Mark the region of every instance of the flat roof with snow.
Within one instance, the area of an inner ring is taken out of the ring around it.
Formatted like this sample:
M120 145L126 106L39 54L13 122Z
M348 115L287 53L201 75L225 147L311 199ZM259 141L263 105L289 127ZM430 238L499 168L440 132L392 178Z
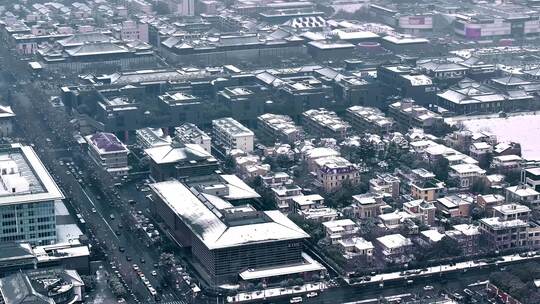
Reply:
M8 172L8 174L3 174L1 178L3 187L0 187L0 205L6 205L46 201L51 201L63 199L64 197L59 188L46 169L35 152L30 146L26 146L16 143L7 148L0 149L0 166Z
M225 218L225 210L219 210L208 202L204 202L196 195L196 191L188 188L181 182L174 180L151 184L150 186L156 194L189 228L195 236L201 240L210 250L214 249L285 240L304 239L310 236L279 211L269 211L259 212L260 220L234 225L227 225Z
M273 267L253 269L249 269L244 271L239 274L243 280L249 280L266 278L287 275L291 275L308 272L320 271L324 271L325 267L305 253L302 253L302 256L305 262L302 263L284 266L285 267Z

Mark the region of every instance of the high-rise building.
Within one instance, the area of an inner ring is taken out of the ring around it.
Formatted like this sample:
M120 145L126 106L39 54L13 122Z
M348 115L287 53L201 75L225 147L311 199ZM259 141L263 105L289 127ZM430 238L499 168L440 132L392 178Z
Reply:
M181 16L194 16L195 14L195 1L193 0L170 0L168 1L171 11L174 13Z
M33 245L46 245L56 242L56 229L55 202L65 198L32 148L19 144L0 147L0 243L20 241L28 242Z

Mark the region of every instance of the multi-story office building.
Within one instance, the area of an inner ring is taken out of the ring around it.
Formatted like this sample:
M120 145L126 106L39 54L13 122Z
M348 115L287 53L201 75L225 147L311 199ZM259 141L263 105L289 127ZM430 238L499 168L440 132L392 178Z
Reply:
M176 126L182 123L188 122L195 123L200 123L203 118L203 104L200 98L184 92L166 92L165 94L158 96L159 104L163 111L168 112L170 126Z
M122 177L127 175L129 169L128 164L128 157L129 150L114 134L102 132L86 136L85 138L88 144L88 154L97 165L113 177Z
M226 152L237 149L247 152L252 152L254 147L254 133L250 130L231 117L217 119L212 121L213 131L213 137L216 145L222 147Z
M151 210L161 218L168 227L173 237L186 247L190 247L193 256L209 278L210 283L217 284L234 282L239 279L239 274L249 268L252 274L260 269L279 269L286 272L294 270L286 267L292 264L301 268L307 265L302 254L302 241L310 236L279 211L257 211L248 205L236 207L225 201L199 193L195 189L190 189L178 181L168 181L150 185L156 197Z
M380 110L376 108L370 107L354 106L350 107L346 110L346 117L353 127L359 130L369 130L369 132L374 132L380 134L387 133L392 131L394 127L394 123L393 119L385 117L384 113Z
M413 127L428 128L433 126L443 121L442 116L439 115L421 106L415 104L415 101L411 99L405 99L401 101L393 103L389 107L389 114L395 118L397 122L406 127Z
M155 181L163 181L171 178L184 179L189 177L209 175L212 174L219 169L217 160L201 146L197 144L184 144L174 140L171 144L149 148L144 150L145 154L149 156L151 178Z
M56 242L56 229L55 202L64 198L60 190L34 151L31 147L18 144L14 144L0 149L0 243L11 242L28 242L33 245L47 245Z
M377 79L381 86L381 93L385 96L400 96L413 99L417 101L422 105L427 105L436 101L437 86L429 76L423 74L419 74L413 67L401 65L382 65L377 68ZM402 49L406 47L404 44L398 44L394 46ZM421 47L425 50L425 46Z
M344 139L349 133L351 129L350 124L339 118L335 112L320 108L322 109L314 109L306 111L302 113L302 119L305 129L310 133L315 134L319 137L325 137L334 138L340 140Z
M258 116L264 113L264 106L267 99L266 94L266 88L260 85L252 85L250 86L246 86L226 87L217 93L217 98L219 103L224 105L230 112L233 118L244 124L251 127L253 123Z
M171 143L171 139L162 129L158 128L143 128L136 131L136 141L140 148L145 149L160 146L168 145Z
M269 113L258 116L258 128L267 136L271 138L276 141L284 143L293 143L300 140L304 139L304 134L303 129L299 126L297 126L294 122L289 116Z
M185 123L180 126L175 128L175 135L176 139L177 139L185 144L197 144L203 147L206 152L211 153L211 137L204 132L195 125L190 123Z

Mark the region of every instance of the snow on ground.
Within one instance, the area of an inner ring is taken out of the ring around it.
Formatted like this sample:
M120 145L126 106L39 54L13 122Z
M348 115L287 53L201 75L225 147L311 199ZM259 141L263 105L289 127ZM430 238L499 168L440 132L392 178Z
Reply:
M529 114L514 115L507 118L490 117L457 119L462 122L465 127L472 131L489 131L497 136L498 142L507 142L512 141L520 143L522 148L522 156L528 160L540 160L540 114L527 113Z

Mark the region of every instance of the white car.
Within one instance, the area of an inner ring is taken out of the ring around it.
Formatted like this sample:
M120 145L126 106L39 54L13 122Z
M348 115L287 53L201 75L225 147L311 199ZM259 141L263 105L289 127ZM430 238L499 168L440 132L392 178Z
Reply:
M297 303L301 303L303 301L302 297L294 297L290 299L290 303L292 304Z
M423 287L424 291L430 291L434 290L434 287L430 285L427 285Z
M151 272L152 276L157 276L157 271L154 270Z
M311 298L319 296L318 295L318 293L316 292L311 292L306 295L308 297L306 298Z

